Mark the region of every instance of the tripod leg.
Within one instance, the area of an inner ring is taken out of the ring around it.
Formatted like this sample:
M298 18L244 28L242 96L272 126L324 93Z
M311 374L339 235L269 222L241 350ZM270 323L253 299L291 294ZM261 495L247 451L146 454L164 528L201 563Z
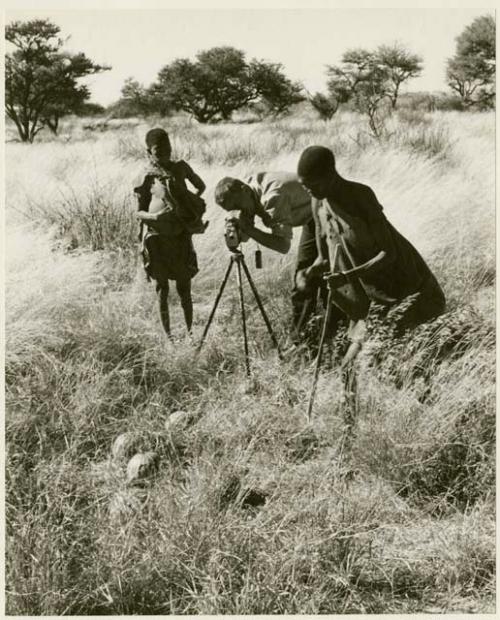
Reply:
M274 345L276 347L280 361L283 359L278 342L273 331L272 327L263 305L257 290L247 266L243 257L242 263L245 273L256 301L265 323Z
M331 290L330 288L328 295L326 313L323 322L322 329L318 351L315 364L315 368L312 386L308 404L307 415L308 420L310 420L312 411L319 373L323 349L327 328L331 313Z
M245 356L246 372L247 376L250 376L250 372L249 355L247 334L246 325L246 318L243 292L240 260L237 261L237 273L239 292L242 321L244 341Z
M211 324L225 287L233 265L233 261L231 260L227 269L226 273L222 282L209 318L204 330L202 337L197 347L196 352L198 353L201 349Z

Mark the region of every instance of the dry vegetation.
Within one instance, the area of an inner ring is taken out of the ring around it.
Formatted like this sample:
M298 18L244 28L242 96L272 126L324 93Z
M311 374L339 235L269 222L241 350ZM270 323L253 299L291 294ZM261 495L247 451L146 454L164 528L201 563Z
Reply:
M7 448L6 509L7 522L6 609L8 614L169 614L384 613L494 611L495 535L494 114L437 113L394 117L383 140L372 141L358 116L344 114L325 124L302 115L282 121L202 127L179 118L168 122L177 156L188 159L209 186L208 233L194 238L202 270L194 281L195 335L200 335L228 259L222 237L222 218L210 196L219 177L259 169L294 169L301 148L318 142L334 147L342 175L371 184L393 223L418 246L442 282L450 305L445 316L396 342L385 324L379 326L360 358L356 433L350 454L339 457L344 415L336 364L324 365L313 420L308 427L304 415L312 372L311 361L298 356L279 364L257 309L249 304L253 382L245 383L236 290L230 286L199 360L181 329L180 308L172 296L178 327L175 346L164 341L153 292L137 262L131 186L141 168L143 123L66 123L59 138L45 137L35 145L7 144L6 434ZM285 340L289 322L288 292L293 255L283 258L264 252L264 269L254 275L278 335ZM136 432L139 445L160 455L158 474L141 487L126 485L124 462L109 455L115 437L125 431ZM165 424L176 409L189 413L183 423Z

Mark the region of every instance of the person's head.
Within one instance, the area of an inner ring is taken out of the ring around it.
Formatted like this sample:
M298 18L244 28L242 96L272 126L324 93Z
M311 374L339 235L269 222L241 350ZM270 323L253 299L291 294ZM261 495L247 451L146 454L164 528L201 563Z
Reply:
M169 137L166 131L160 128L155 128L150 130L146 133L145 140L148 152L152 157L155 160L159 162L170 162L171 152L172 151Z
M226 211L248 211L252 208L253 204L252 192L250 187L238 179L230 177L225 177L216 184L214 197L216 203Z
M321 146L312 146L305 149L301 155L298 163L297 172L299 181L312 197L322 199L326 197L332 184L336 177L335 158L333 152L328 148Z

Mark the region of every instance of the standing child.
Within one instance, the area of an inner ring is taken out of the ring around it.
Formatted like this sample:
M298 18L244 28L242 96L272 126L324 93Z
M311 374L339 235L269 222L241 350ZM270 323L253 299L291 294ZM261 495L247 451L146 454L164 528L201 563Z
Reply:
M145 269L148 276L156 281L156 290L158 295L161 321L166 334L170 337L170 322L168 302L169 280L174 280L180 299L188 332L190 332L193 318L193 306L191 294L191 280L198 271L197 259L191 238L193 233L203 233L207 225L202 220L205 204L201 196L205 189L205 183L192 169L186 161L171 161L171 147L168 134L160 127L147 132L145 139L149 161L149 165L140 185L134 188L138 201L138 211L137 216L141 224L142 251ZM189 191L186 184L186 179L197 190L196 194Z

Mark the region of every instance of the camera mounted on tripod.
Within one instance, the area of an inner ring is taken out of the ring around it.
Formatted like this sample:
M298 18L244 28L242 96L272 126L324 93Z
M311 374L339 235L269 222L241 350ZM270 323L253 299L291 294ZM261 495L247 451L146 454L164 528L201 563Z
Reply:
M242 239L241 238L240 231L239 222L238 218L234 216L230 216L225 219L224 235L225 241L228 248L231 252L237 252Z
M277 350L279 358L282 359L282 355L280 350L279 345L264 307L250 273L246 264L244 255L239 247L242 241L246 241L248 238L244 232L242 239L239 217L233 214L228 216L225 221L224 230L224 236L226 244L231 253L228 267L222 282L213 307L204 330L202 337L197 348L197 353L201 350L227 282L231 271L234 265L236 265L244 341L245 359L247 376L250 376L249 348L248 343L246 321L246 315L242 282L242 276L245 275L254 297L265 323L273 343ZM257 249L256 254L256 267L261 269L262 265L261 251Z

